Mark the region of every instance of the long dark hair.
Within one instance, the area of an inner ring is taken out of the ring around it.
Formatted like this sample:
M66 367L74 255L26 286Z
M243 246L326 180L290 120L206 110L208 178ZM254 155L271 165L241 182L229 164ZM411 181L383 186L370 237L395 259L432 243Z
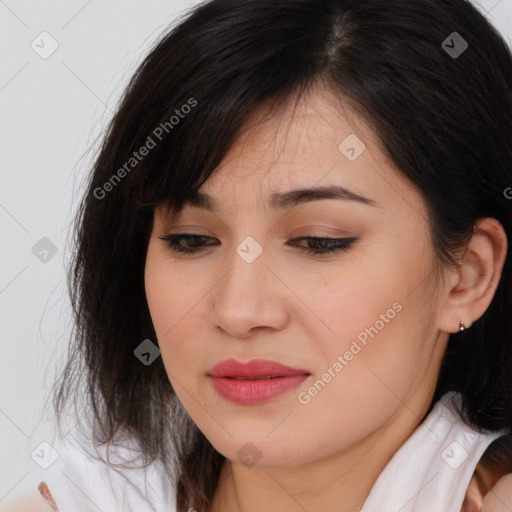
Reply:
M118 429L124 429L137 440L148 461L160 460L177 481L177 510L184 512L190 507L207 512L225 460L201 433L176 398L160 357L146 366L133 353L144 339L157 343L145 296L143 269L155 205L166 203L179 210L189 193L198 189L219 165L251 111L265 103L270 112L320 83L328 86L372 127L392 163L422 191L428 208L433 243L439 262L455 265L454 254L467 240L477 219L488 216L498 219L511 239L512 155L512 57L504 39L483 15L466 0L411 0L400 2L385 0L212 0L189 11L151 50L131 79L103 139L75 222L74 239L76 246L68 280L76 323L69 359L54 393L53 405L59 418L72 395L99 427L104 440L112 440ZM499 285L489 309L467 331L450 336L432 405L448 390L462 393L461 417L473 428L495 430L512 427L512 259L508 253Z

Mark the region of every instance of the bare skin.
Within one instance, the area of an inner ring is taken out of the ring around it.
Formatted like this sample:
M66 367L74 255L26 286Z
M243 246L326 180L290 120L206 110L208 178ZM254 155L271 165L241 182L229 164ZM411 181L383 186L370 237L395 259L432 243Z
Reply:
M483 500L480 512L510 512L512 509L512 474L507 474L498 479L486 494Z
M218 202L218 212L188 206L177 216L163 207L156 210L148 248L145 272L146 295L166 371L181 403L214 447L227 458L211 508L212 512L300 512L307 510L357 511L361 508L377 478L394 453L416 429L430 405L449 334L457 332L461 319L468 328L487 310L499 281L507 248L505 231L495 219L480 219L469 245L460 253L459 268L436 267L425 204L420 192L391 165L371 131L355 116L348 119L340 115L336 99L328 91L317 89L293 113L289 109L263 121L256 112L214 175L200 188ZM298 387L260 405L238 405L224 399L215 390L207 373L214 364L229 357L244 361L256 358L271 359L293 367L307 369L310 376ZM268 206L272 193L323 185L341 185L374 201L372 205L337 199L317 200L278 210ZM384 325L317 394L309 391L366 328ZM319 257L302 252L297 246L310 247L303 237L356 238L356 242L345 251ZM188 232L209 237L200 251L192 255L177 253L160 236ZM338 148L347 135L355 133L367 149L352 162ZM240 257L235 248L250 235L264 251L250 264ZM252 465L241 462L239 452L248 443L257 448ZM392 305L399 304L402 308L390 318ZM310 401L299 401L299 393Z
M468 487L463 505L460 512L510 512L512 509L512 474L507 471L510 467L512 460L512 452L509 458L508 464L492 469L485 466L481 461L477 464L474 474Z
M6 505L1 505L0 510L3 512L54 512L58 509L52 508L48 500L38 491L33 491L35 492L27 493L12 500Z

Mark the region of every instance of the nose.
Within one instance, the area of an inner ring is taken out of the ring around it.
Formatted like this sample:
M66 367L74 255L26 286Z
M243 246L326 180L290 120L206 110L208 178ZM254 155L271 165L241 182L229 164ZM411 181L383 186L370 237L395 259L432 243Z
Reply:
M283 329L289 319L286 304L286 289L268 265L270 262L265 249L254 261L246 260L235 249L226 261L228 270L215 288L215 297L212 314L213 324L235 338L247 338L262 329L271 330Z

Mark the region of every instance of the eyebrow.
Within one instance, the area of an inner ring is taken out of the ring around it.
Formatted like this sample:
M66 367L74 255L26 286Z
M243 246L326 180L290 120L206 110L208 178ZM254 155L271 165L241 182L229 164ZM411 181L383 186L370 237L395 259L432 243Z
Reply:
M373 206L377 204L374 200L365 197L349 190L344 187L335 185L321 187L297 189L281 193L275 193L271 195L270 206L274 209L280 209L294 206L308 202L317 200L336 199L358 202L362 204ZM218 212L219 208L218 204L214 198L204 192L194 191L185 199L184 203L197 208L208 210L214 212Z

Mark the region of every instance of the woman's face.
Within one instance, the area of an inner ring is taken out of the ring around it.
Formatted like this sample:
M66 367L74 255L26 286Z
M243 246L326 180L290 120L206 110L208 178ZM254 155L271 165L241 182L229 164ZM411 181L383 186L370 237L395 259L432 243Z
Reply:
M356 446L362 440L385 430L399 437L419 423L430 404L448 334L436 328L447 287L434 280L434 256L423 198L384 157L373 134L341 117L333 97L324 91L301 103L293 115L291 108L264 121L254 115L218 169L200 189L211 198L214 208L188 205L177 216L163 208L156 210L146 259L145 282L148 303L166 371L181 403L212 445L228 459L273 466L288 466L313 461ZM259 366L259 379L253 381L234 379L235 370L219 371L220 377L212 378L212 367L228 358L243 362L258 359L274 361L295 369L295 375L264 379L260 376L272 373L268 366ZM369 201L358 200L353 196L323 198L309 194L289 195L290 190L341 187ZM184 233L202 236L195 239L174 239L174 246L159 237ZM337 245L345 249L321 255L320 249ZM346 240L325 243L312 237ZM176 251L198 248L195 254Z

